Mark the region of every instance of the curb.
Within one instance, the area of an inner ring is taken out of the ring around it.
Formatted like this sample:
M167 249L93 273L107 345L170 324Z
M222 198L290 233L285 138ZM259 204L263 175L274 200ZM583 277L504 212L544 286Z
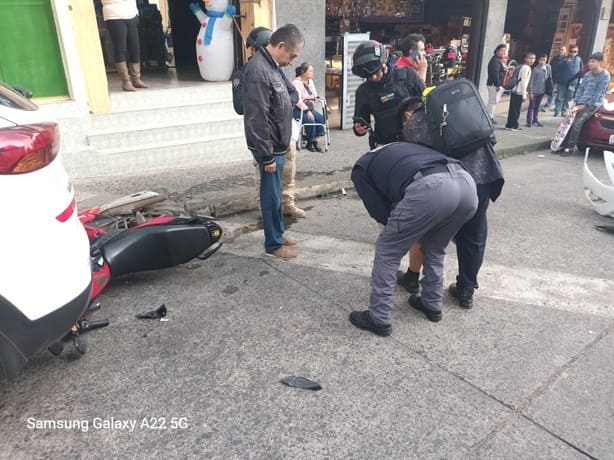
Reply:
M499 159L503 159L508 158L514 156L532 152L545 149L550 149L551 140L543 140L541 141L537 141L530 143L506 148L502 148L496 149L496 154Z
M217 198L198 197L188 200L185 204L186 211L200 211L205 210L216 217L222 217L258 209L258 203L255 199L252 192L245 192L225 195ZM304 180L297 182L295 193L297 201L320 197L339 192L342 188L346 190L354 189L348 173L346 175L340 174L331 175L323 174L314 179ZM496 149L497 158L503 159L544 149L548 149L550 145L550 140L540 140L531 143L505 148Z

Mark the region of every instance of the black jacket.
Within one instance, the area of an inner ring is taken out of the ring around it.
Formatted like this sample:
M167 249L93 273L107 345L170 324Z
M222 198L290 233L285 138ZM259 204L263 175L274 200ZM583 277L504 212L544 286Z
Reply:
M416 71L408 67L389 69L380 82L376 83L367 80L358 87L356 91L354 116L370 121L372 114L375 119L375 137L377 144L384 144L400 140L400 132L396 112L403 99L412 96L421 96L424 89L424 85Z
M375 149L365 154L355 163L351 175L355 188L370 216L378 222L385 225L393 208L403 197L405 189L409 184L411 180L419 171L438 164L445 164L458 161L450 158L432 149L421 145L404 142L396 142Z
M493 55L488 64L488 71L487 86L502 86L503 81L506 71L502 58Z
M293 105L286 84L279 71L279 67L266 49L263 49L251 58L245 67L243 91L244 111L244 129L248 148L252 151L257 161L267 164L274 163L274 156L283 155L287 152L291 140L292 122L292 109Z

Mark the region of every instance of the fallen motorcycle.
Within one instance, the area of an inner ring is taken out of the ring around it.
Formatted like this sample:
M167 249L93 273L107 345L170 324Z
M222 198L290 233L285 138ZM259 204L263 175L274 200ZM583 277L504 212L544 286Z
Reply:
M0 326L0 369L5 378L10 379L20 371L32 355L46 348L54 355L61 354L67 344L72 344L78 353L83 354L88 350L82 336L91 331L109 325L108 320L90 320L90 314L100 309L100 305L95 300L114 278L132 273L168 268L185 263L196 258L205 261L221 247L222 230L212 217L197 215L177 215L179 211L152 207L156 203L164 202L166 198L157 193L148 191L131 195L101 206L84 210L78 213L78 219L89 240L89 253L91 269L89 285L83 293L70 303L68 313L64 306L57 311L63 311L60 322L56 311L31 322L22 314L16 315L16 320ZM35 322L37 334L23 333ZM1 304L0 311L8 311L8 305ZM57 285L55 289L62 290L62 285ZM17 306L11 305L12 310L17 310Z
M92 285L90 305L82 316L62 339L49 347L49 351L56 356L63 351L65 343L71 342L79 353L85 353L86 347L82 337L84 333L109 325L108 320L89 321L88 315L100 308L100 304L93 302L108 285L111 279L133 273L170 268L187 262L195 258L205 261L221 247L222 228L209 216L176 216L173 210L151 208L151 205L167 200L161 194L151 191L145 191L126 196L101 206L84 210L78 214L90 241L90 255L92 263Z

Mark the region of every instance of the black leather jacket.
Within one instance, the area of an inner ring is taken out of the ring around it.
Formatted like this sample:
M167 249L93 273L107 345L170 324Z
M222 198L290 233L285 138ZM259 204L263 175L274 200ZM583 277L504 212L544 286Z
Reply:
M488 71L487 86L502 86L504 75L505 77L506 69L502 59L496 56L492 56L488 64Z
M247 145L258 162L269 164L274 162L274 156L283 155L287 152L291 140L292 122L292 102L285 83L278 71L279 67L266 49L262 48L256 55L251 58L245 67L243 91L244 111L244 128Z

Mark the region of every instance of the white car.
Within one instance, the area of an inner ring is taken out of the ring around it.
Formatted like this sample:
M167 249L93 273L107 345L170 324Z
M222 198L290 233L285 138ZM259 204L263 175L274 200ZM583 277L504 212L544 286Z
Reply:
M0 225L0 378L12 378L20 371L30 357L57 342L66 335L88 306L91 293L91 267L88 238L77 216L73 187L61 162L59 129L57 124L43 115L33 103L16 91L0 82L0 215L2 219Z

